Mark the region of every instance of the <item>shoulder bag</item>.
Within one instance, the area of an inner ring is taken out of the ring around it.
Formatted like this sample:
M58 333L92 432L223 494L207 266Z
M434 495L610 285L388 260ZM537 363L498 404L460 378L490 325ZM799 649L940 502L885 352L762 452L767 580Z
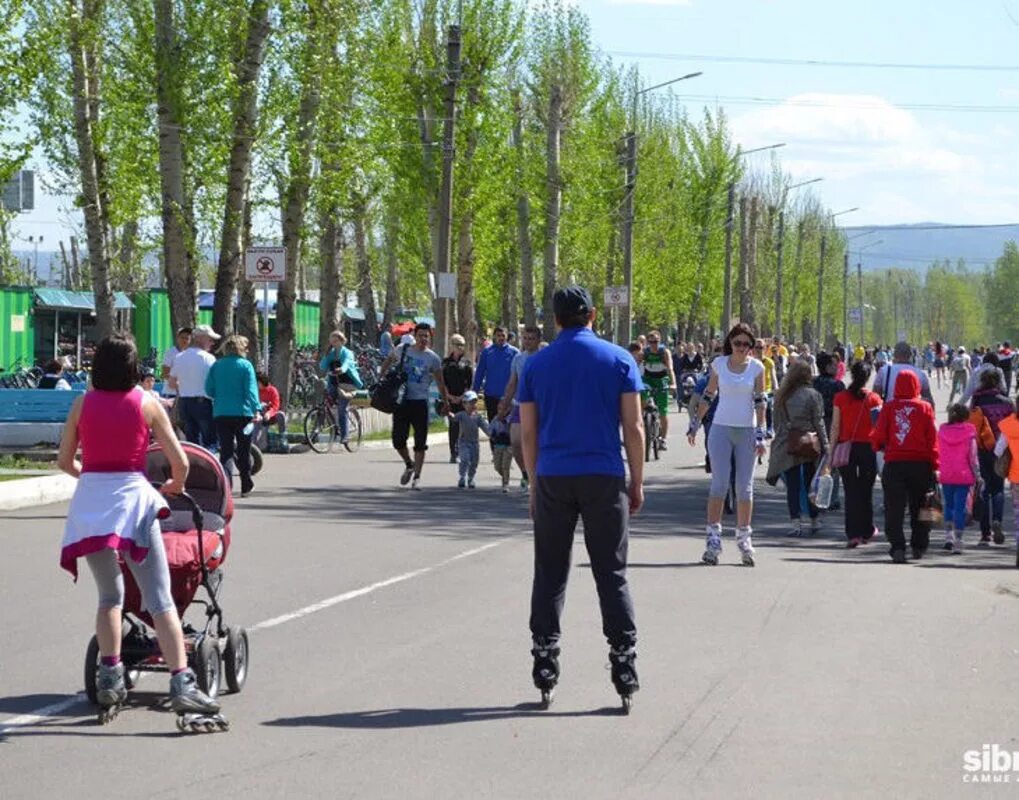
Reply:
M793 427L789 427L787 435L786 448L786 453L794 457L815 460L821 455L821 445L818 433ZM788 418L788 397L784 404L786 417Z
M404 344L402 348L399 364L388 372L371 391L370 406L381 412L389 414L394 412L400 403L403 390L408 378L404 365L409 344Z
M858 430L862 415L870 413L866 406L866 402L869 397L869 392L861 400L861 409L859 413L851 435L848 440L839 443L834 446L831 459L831 465L834 469L848 465L855 436Z

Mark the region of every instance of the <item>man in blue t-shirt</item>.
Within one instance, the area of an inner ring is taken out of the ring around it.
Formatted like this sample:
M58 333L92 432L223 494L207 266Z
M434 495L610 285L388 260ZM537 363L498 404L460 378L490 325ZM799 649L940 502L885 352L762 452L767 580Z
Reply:
M552 302L559 334L552 344L529 357L521 377L519 394L524 459L530 480L530 507L534 524L535 564L530 617L534 657L533 680L547 698L558 680L560 625L577 517L583 520L585 540L600 600L604 632L610 646L612 681L626 704L639 685L634 667L636 634L633 610L626 575L629 517L643 505L644 436L640 396L643 386L636 363L626 350L598 338L591 328L596 313L589 292L579 285L556 290ZM621 425L630 473L629 485L620 451L619 434Z
M512 363L519 350L515 347L507 343L507 331L501 327L495 327L493 334L494 342L482 351L475 374L472 387L475 392L483 393L486 413L489 422L497 415L500 403L510 379Z

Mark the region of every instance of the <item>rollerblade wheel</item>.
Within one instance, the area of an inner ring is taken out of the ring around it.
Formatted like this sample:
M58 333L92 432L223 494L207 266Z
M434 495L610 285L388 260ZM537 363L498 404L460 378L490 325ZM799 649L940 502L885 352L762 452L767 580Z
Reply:
M553 690L549 689L541 690L541 699L540 704L542 710L547 710L551 705L553 701Z
M621 695L622 709L622 713L625 715L629 715L631 710L632 702L632 695Z

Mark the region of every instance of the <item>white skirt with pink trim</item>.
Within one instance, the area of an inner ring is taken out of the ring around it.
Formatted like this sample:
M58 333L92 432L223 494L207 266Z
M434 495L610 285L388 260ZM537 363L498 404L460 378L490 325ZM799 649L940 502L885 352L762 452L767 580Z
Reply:
M149 482L142 472L117 472L107 473L89 472L81 475L70 504L61 547L60 566L77 578L77 559L107 548L117 550L139 564L147 556L151 535L159 535L157 521L168 509L165 499Z

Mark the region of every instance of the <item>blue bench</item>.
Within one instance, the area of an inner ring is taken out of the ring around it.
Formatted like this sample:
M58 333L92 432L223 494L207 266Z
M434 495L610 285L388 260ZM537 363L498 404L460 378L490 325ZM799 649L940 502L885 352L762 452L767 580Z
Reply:
M85 393L81 390L75 391L32 389L0 389L0 423L63 423L66 419L74 400Z

